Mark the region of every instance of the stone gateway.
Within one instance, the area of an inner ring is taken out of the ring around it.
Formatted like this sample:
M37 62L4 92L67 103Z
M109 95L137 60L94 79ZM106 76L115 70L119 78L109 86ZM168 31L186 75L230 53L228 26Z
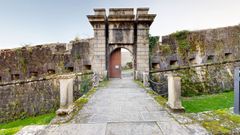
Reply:
M117 61L121 61L121 57L116 54L112 54L118 52L117 49L124 48L130 51L133 55L134 62L133 66L134 70L134 78L142 79L143 72L149 72L149 42L148 38L149 34L149 29L156 16L155 14L148 14L149 8L138 8L135 16L133 8L109 8L109 15L106 15L106 9L94 9L95 14L87 16L90 22L93 27L94 32L93 55L92 68L93 72L97 72L103 77L114 77L121 78L121 71L120 67L121 67ZM111 58L112 55L115 58Z

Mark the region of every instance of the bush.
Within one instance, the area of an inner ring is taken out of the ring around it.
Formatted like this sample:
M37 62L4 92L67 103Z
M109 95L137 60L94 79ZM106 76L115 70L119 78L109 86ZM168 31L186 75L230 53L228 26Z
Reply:
M213 67L208 67L199 69L198 71L194 68L183 70L177 72L180 77L181 77L181 86L182 96L188 97L202 95L206 94L210 94L221 93L226 91L230 91L232 90L232 86L231 82L233 82L231 76L228 76L228 73L224 70L224 66L221 67L217 66L211 66Z
M84 75L83 74L81 83L80 88L80 93L83 94L87 93L90 89L91 89L92 85L91 75Z

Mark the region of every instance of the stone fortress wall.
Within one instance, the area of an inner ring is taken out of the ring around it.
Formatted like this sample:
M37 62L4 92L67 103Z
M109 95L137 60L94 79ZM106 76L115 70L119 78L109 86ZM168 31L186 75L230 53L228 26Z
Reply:
M59 79L58 75L65 74L69 74L82 72L86 72L91 69L91 58L92 53L91 49L91 43L92 39L86 39L73 41L67 44L59 43L42 45L32 46L28 46L14 49L0 50L0 96L1 97L0 104L0 123L5 122L11 121L16 119L28 117L46 113L54 111L59 108L60 100L60 92ZM75 81L74 88L74 101L81 96L79 81Z
M1 96L0 105L0 123L4 122L8 122L14 120L27 117L29 116L33 116L50 112L54 111L59 108L60 93L59 90L59 83L57 79L39 79L35 80L29 80L18 82L2 84L0 86L0 98Z
M82 73L67 73L59 75L51 75L39 78L33 78L25 80L18 80L9 82L5 82L0 84L0 94L1 98L0 103L0 123L4 122L8 122L14 120L31 116L34 116L55 111L63 104L59 101L62 100L61 93L61 82L65 81L70 78L73 80L73 89L72 93L73 93L72 98L74 102L76 100L83 95L85 90L86 90L85 86L87 85L85 81L87 80L91 80L93 76L92 72ZM89 85L92 84L92 81L89 81ZM91 88L90 85L87 89ZM83 81L86 84L82 84Z
M239 54L240 46L240 25L235 25L237 26L232 26L220 28L203 30L195 31L182 31L178 32L162 37L162 43L154 49L154 53L151 59L153 68L162 70L180 67L183 66L191 66L212 63L220 63L224 61L231 61L235 60L240 59L240 52ZM193 69L199 74L199 81L208 81L217 85L225 89L233 89L233 70L235 66L240 66L240 62L236 62L223 65L219 64L219 65L203 67L204 68L197 68ZM211 81L209 78L215 79ZM209 76L204 78L207 74Z
M72 41L68 44L64 43L58 43L41 45L33 46L28 46L20 48L12 49L0 50L0 83L5 82L35 78L40 78L49 75L55 74L59 74L71 72L82 72L85 70L91 70L92 46L92 39L86 39L79 41Z
M162 44L156 48L154 54L152 58L152 64L160 64L154 66L159 66L160 69L166 69L171 68L174 64L183 66L184 65L193 65L206 63L213 62L219 62L220 60L233 59L237 59L240 55L239 51L240 47L240 25L235 25L237 26L232 26L220 28L203 30L196 31L192 31L188 32L189 31L182 32L182 35L186 35L186 40L189 45L186 48L187 51L186 58L182 56L179 44L174 33L166 36L162 36ZM169 48L167 47L171 48L169 52L165 51ZM159 57L165 57L164 58Z

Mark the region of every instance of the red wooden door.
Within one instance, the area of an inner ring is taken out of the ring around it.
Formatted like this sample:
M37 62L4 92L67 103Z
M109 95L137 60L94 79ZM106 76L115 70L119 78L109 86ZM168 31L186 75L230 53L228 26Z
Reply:
M110 69L109 74L110 72L110 78L121 78L121 50L120 48L115 50L111 53L110 58L110 64L109 71Z

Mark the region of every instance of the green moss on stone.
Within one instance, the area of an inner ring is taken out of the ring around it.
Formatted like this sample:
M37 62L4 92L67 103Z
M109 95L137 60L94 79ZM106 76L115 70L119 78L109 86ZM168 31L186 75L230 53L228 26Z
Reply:
M188 53L191 49L190 50L190 45L187 39L189 34L189 31L183 30L185 31L179 31L175 33L171 34L171 36L175 38L177 42L178 46L178 50L177 50L181 57L182 55L183 59L186 57L187 57Z
M221 127L221 122L219 121L205 121L207 122L203 122L202 124L206 129L214 134L228 134L232 131L231 130L222 126Z
M161 46L160 44L159 49L162 55L167 56L165 55L170 55L172 52L172 50L170 46L171 45L165 44L162 45Z

